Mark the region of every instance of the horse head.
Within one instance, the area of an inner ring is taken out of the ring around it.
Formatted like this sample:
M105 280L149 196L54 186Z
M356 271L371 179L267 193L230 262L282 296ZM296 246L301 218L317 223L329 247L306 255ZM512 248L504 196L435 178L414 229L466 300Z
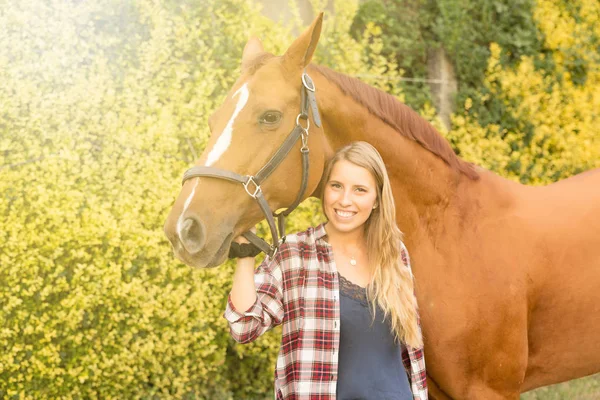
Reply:
M216 267L225 261L233 238L245 232L264 218L266 212L255 199L258 189L270 211L285 208L313 193L319 185L325 160L323 133L313 108L312 117L302 113L306 80L304 72L310 62L320 36L322 13L291 45L283 56L277 57L264 51L261 42L255 38L249 39L243 51L240 76L229 92L223 104L209 118L211 138L195 166L186 172L181 190L167 218L164 229L177 257L186 264L201 268ZM271 164L275 153L279 165L270 170L263 182L255 183L257 172L264 171L267 164ZM307 178L303 180L303 150L310 165ZM299 133L298 140L289 141L295 130ZM289 146L289 153L277 152L282 147ZM303 195L298 196L304 183Z

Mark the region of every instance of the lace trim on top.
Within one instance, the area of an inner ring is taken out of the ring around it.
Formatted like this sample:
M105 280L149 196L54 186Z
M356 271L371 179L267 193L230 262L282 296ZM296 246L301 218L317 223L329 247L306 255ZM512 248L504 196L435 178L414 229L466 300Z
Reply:
M339 281L340 285L340 293L357 301L361 303L363 306L368 307L369 305L367 294L367 289L360 286L350 281L343 276L338 272Z

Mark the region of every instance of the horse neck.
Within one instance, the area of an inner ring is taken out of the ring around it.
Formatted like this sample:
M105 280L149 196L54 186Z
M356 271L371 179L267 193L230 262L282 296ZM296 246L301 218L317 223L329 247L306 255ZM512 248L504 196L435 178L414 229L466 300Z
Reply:
M445 162L413 140L406 138L378 117L370 113L367 108L343 93L339 87L317 72L311 72L318 90L319 107L322 115L324 135L326 144L326 160L330 159L336 150L354 141L365 141L375 146L385 161L395 197L398 224L403 232L416 232L421 229L428 230L427 237L435 233L430 230L440 228L439 221L449 208L454 207L464 209L464 204L460 204L461 183L467 183L470 179L448 166Z

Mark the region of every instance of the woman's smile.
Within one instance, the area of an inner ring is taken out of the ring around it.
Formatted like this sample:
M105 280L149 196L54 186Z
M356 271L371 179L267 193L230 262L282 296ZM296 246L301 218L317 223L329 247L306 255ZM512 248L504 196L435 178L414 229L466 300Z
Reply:
M345 219L349 219L353 217L353 216L357 214L357 212L344 210L336 209L335 210L336 215L340 217Z

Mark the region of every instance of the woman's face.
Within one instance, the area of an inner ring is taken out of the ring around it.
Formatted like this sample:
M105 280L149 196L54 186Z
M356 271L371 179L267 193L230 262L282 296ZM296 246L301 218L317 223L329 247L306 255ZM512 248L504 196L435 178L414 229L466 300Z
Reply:
M333 166L330 177L325 186L323 201L323 209L329 221L328 227L344 233L351 232L361 228L373 211L373 207L377 205L377 187L375 179L369 171L348 161L340 160Z

